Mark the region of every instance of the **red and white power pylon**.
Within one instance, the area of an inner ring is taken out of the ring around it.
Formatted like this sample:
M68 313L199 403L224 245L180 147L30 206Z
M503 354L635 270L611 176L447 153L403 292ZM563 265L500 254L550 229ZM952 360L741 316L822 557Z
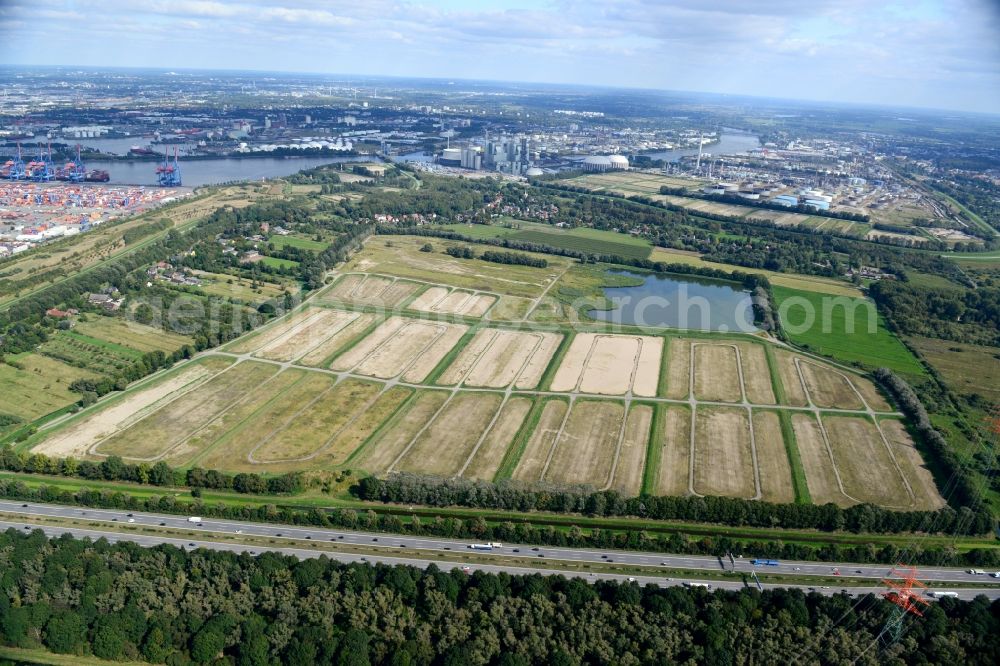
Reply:
M890 577L882 580L888 589L882 596L896 606L892 615L886 623L879 635L880 641L884 648L896 643L902 635L904 627L904 621L908 615L923 617L922 607L926 607L930 603L920 592L928 587L917 579L917 571L915 567L905 567L899 565L888 572Z

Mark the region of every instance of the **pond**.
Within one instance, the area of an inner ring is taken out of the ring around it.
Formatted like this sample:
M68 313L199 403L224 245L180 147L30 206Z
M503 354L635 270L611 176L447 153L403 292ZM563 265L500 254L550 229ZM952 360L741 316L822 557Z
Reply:
M588 313L592 318L618 324L722 332L754 332L758 330L753 323L753 313L750 293L723 281L657 274L638 274L627 271L613 271L614 274L633 278L642 283L633 286L604 288L604 294L615 306L609 310L592 310Z

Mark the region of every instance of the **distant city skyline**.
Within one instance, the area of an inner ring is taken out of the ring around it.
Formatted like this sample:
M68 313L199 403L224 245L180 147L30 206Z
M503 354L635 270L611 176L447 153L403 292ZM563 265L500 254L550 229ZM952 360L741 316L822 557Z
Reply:
M503 0L452 0L337 2L310 0L10 0L0 3L0 63L11 65L113 66L249 70L559 83L691 91L778 98L1000 113L1000 4L991 0L928 0L876 3L865 0L775 0L765 3L748 0L679 0L672 2L605 0L598 2Z

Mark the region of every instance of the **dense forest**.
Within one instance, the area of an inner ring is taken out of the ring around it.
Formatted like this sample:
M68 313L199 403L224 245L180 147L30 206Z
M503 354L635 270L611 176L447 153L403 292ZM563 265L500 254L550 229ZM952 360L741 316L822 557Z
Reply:
M187 552L168 545L146 549L130 543L113 544L10 530L0 535L0 640L8 646L45 648L53 652L169 664L278 664L412 665L649 664L850 663L854 664L915 663L980 665L1000 663L1000 604L980 597L970 603L947 598L931 605L922 618L910 620L900 641L883 649L878 637L895 606L876 597L825 596L790 590L728 592L570 579L558 576L492 574L360 564L340 564L323 557L303 561L269 552L256 557L204 550Z
M938 289L919 287L895 281L881 281L871 285L869 293L884 314L892 320L899 330L903 333L992 346L1000 346L1000 288L981 287L977 289Z

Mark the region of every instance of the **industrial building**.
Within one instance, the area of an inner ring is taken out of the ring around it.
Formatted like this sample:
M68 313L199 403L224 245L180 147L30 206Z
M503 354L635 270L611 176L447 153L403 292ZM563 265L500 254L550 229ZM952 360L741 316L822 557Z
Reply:
M600 172L612 170L627 170L629 167L628 159L624 156L615 154L610 156L588 156L583 161L583 170L591 172Z

